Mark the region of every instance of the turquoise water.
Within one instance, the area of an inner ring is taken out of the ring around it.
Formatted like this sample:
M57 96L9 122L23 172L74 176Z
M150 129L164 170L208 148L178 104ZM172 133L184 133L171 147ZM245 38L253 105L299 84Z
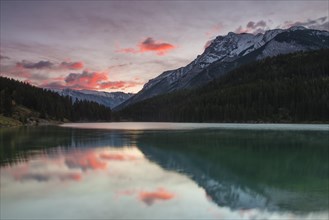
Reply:
M145 219L149 218L200 219L328 219L329 149L328 125L287 125L222 124L167 123L78 123L59 126L0 129L0 162L1 166L0 193L0 219L32 218L51 219Z

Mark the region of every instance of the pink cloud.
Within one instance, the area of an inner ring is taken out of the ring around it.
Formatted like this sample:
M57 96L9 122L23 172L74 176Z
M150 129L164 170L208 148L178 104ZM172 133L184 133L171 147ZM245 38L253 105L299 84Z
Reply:
M266 31L268 29L267 24L265 21L261 20L257 22L251 21L249 21L245 27L239 26L235 31L235 33L239 33L237 34L244 33L254 33L252 34L262 33Z
M136 194L137 194L137 199L141 201L150 206L151 205L152 205L157 201L167 201L173 199L175 196L175 194L170 192L163 188L158 188L157 190L153 191L147 191L131 189L121 191L117 192L117 195L122 196L132 196Z
M222 23L218 23L218 24L213 25L209 31L205 33L207 35L205 36L212 37L215 35L216 37L219 33L219 32L223 30L224 26Z
M76 70L83 69L84 65L84 63L79 61L80 62L63 62L60 64L60 68L61 67L65 69Z
M41 84L41 87L46 88L55 88L60 89L67 88L79 90L86 89L86 90L115 89L123 89L134 87L142 84L141 82L129 81L110 81L108 72L92 72L85 70L81 73L69 73L66 77L62 78L48 80L48 81Z
M154 38L149 37L145 39L145 40L138 44L136 49L134 48L125 48L117 50L117 52L124 53L130 53L134 54L141 53L150 52L154 52L158 55L161 56L163 55L177 47L172 44L163 42L158 42L153 39Z
M84 152L82 153L78 153L66 158L65 160L65 164L70 168L78 168L82 170L83 171L85 171L89 169L93 170L97 170L99 169L101 170L106 168L107 166L107 164L99 159L95 153L89 152Z
M144 203L148 205L152 205L154 202L158 200L163 201L169 200L175 197L175 195L174 194L169 192L163 188L160 188L155 191L141 191L139 194L139 199L144 202Z
M53 172L43 171L33 172L33 168L32 170L28 162L20 166L14 167L8 167L7 172L8 172L12 175L16 182L17 181L23 182L26 181L32 181L32 180L40 182L45 182L53 179L57 179L63 181L80 181L82 178L82 174L78 172ZM46 163L43 165L45 165L57 162L54 160L48 160L48 159L42 162Z
M124 161L127 160L136 160L137 158L136 156L124 154L122 153L101 153L100 156L101 159L112 160Z

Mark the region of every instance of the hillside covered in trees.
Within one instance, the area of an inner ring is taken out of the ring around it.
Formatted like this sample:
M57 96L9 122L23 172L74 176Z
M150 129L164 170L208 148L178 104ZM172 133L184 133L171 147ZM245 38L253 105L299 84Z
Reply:
M111 119L111 109L97 103L88 101L80 101L72 102L72 99L68 96L61 96L54 92L33 86L27 83L20 82L9 78L0 77L0 115L3 115L7 117L14 117L23 123L26 123L27 117L25 114L14 115L17 109L23 109L26 111L31 111L36 118L47 119L59 121L69 120L70 121L107 121Z
M129 106L122 110L116 113L117 119L124 120L147 121L204 122L309 122L329 122L329 49L309 52L301 52L269 58L239 67L226 75L211 83L203 87L192 90L184 90L151 98Z

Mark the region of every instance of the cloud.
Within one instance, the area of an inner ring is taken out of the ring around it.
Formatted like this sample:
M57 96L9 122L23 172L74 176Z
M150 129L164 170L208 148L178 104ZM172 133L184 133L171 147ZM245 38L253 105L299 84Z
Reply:
M129 63L125 63L114 65L109 66L108 69L110 70L118 68L122 68L125 67L130 66L134 63L130 62Z
M325 30L329 31L329 22L327 21L328 17L326 16L315 19L308 19L305 21L297 21L293 22L291 21L287 21L282 25L278 27L283 28L289 28L295 26L303 26L308 28L311 29Z
M22 173L24 174L16 175L15 176L15 180L23 182L26 181L34 180L38 182L46 182L52 179L58 179L62 181L72 180L73 181L80 181L82 177L81 173Z
M47 82L43 84L40 86L47 89L64 89L66 88L64 84L60 82Z
M69 73L65 76L62 72L69 70L78 70L84 67L84 63L80 61L64 61L59 63L55 63L48 61L29 62L29 61L24 60L20 62L14 62L7 64L4 62L1 63L1 69L0 76L13 77L23 81L28 79L33 85L49 89L63 89L67 88L79 90L85 89L88 90L103 90L118 89L125 90L129 88L137 87L144 84L138 80L116 81L111 81L109 77L109 68L104 71L91 71L87 69L80 72ZM131 64L130 62L125 64L121 64L114 67L123 67Z
M1 62L0 75L3 76L12 77L21 78L25 79L33 77L32 76L32 72L31 74L30 69L27 69L20 65L3 65Z
M83 89L89 90L110 89L124 89L134 87L142 84L141 82L129 81L110 81L108 72L92 72L85 70L81 73L71 73L66 76L62 82L62 80L44 83L40 86L45 88L62 89L67 88L80 90Z
M225 26L221 23L220 23L213 25L209 31L205 33L207 35L205 36L212 37L215 35L216 37L219 33L224 27Z
M247 27L247 28L251 29L255 29L259 27L264 27L262 28L266 27L266 22L262 20L260 21L259 21L256 23L252 21L248 22Z
M71 169L77 168L82 169L80 170L85 171L89 169L94 170L101 169L105 169L107 166L105 162L100 161L98 157L94 153L90 152L85 152L87 153L79 153L66 158L65 161L66 166Z
M10 57L6 56L0 55L0 60L10 59Z
M163 55L170 50L174 49L175 47L174 45L167 43L158 43L151 38L150 37L145 40L139 45L141 52L154 51L156 51L158 55Z
M120 196L132 196L136 194L137 194L137 198L138 200L143 202L147 205L150 206L154 204L156 200L157 201L165 201L173 199L175 196L175 194L170 192L163 188L158 188L157 190L153 191L146 191L133 189L125 190L117 192L117 195Z
M69 84L74 84L89 85L93 87L101 81L107 80L108 79L108 75L106 73L98 72L92 72L84 71L81 73L71 73L65 78L65 82Z
M52 67L53 67L54 64L52 62L48 61L40 61L35 63L26 61L21 61L23 62L17 62L16 65L18 67L22 67L28 69L43 69L47 68L48 69Z
M62 62L60 65L60 67L65 68L63 69L76 70L83 69L84 65L84 63L82 62Z
M128 81L107 81L109 82L104 82L100 84L99 88L102 89L124 89L133 87L141 85L143 85L144 84L140 82Z
M269 29L266 22L263 20L261 20L256 22L254 21L249 21L245 27L241 26L240 26L233 32L238 33L252 33L254 34L263 33L267 30Z
M48 61L31 62L24 60L20 62L15 63L17 67L19 67L27 69L43 69L62 70L76 70L83 69L84 65L84 63L80 61L76 62L65 62L65 61L58 64L59 63L56 64L52 62Z
M64 181L68 180L79 181L82 179L82 174L80 173L68 173L64 174L60 174L59 177L60 180Z
M100 156L101 159L110 160L125 161L136 160L137 158L136 156L124 154L122 153L101 153Z
M149 37L145 39L145 40L138 44L136 49L134 48L125 48L117 50L116 52L123 53L130 53L134 54L141 53L150 52L154 52L158 55L161 56L163 55L177 47L169 43L162 42L158 42L153 39L154 38Z
M48 174L41 174L35 173L37 174L27 174L20 176L21 177L15 180L24 181L31 180L35 180L39 182L44 182L49 180L50 179L50 175Z
M149 192L145 191L141 191L139 194L139 199L149 206L153 204L155 201L159 200L166 201L164 200L169 200L175 197L175 195L174 194L169 192L162 188L160 188L155 191L151 191Z

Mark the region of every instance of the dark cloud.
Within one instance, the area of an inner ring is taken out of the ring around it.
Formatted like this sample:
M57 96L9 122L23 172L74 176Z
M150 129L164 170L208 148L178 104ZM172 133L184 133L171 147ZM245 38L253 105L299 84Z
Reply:
M140 45L140 48L141 52L151 51L155 51L159 54L157 55L162 55L169 50L173 49L176 47L173 45L168 43L164 43L156 42L153 38L149 37L143 41Z
M248 22L245 28L241 26L238 27L235 31L235 33L252 33L254 34L263 33L269 28L264 20L261 20L257 22L251 21Z
M248 22L247 27L247 28L251 29L255 29L259 27L264 27L262 28L266 27L266 22L262 20L260 21L259 21L256 23L252 21Z
M34 180L40 182L46 182L52 179L56 179L56 178L62 181L72 180L75 181L79 181L82 177L81 173L24 173L26 174L18 175L15 178L15 179L23 182L24 181Z
M107 72L92 72L84 71L81 73L72 73L68 74L64 79L60 79L64 81L46 82L41 85L41 87L45 88L60 89L67 88L80 90L83 89L91 90L104 89L121 89L126 90L124 89L136 86L144 84L136 81L109 81L109 77Z
M327 21L328 17L326 16L315 19L309 19L306 21L301 22L299 21L294 22L288 21L286 21L284 25L281 27L285 28L289 28L295 26L303 26L312 29L325 30L329 31L329 22Z
M108 69L112 70L110 69L112 69L125 67L133 65L133 63L131 62L127 63L125 63L114 65L109 66Z
M0 55L0 60L9 59L11 59L7 56Z
M70 70L76 70L83 69L84 65L84 63L80 61L78 62L66 62L56 63L56 64L49 61L30 62L25 60L16 63L16 66L19 67L27 69L46 69L61 70L65 69Z
M320 30L324 30L329 31L329 21L326 22L325 22L322 24L314 25L309 28Z
M52 89L62 89L66 88L65 85L61 84L63 83L57 82L48 82L50 83L46 83L42 85L43 88Z
M22 175L19 180L22 181L31 180L35 180L39 182L44 182L49 180L50 179L50 175L46 174L24 174L26 175Z
M54 64L52 62L48 61L40 61L36 63L24 61L20 62L19 62L15 65L18 67L22 67L28 69L47 69L52 68Z
M84 65L84 63L82 62L63 62L60 64L60 68L61 67L65 69L76 70L83 69Z
M108 79L108 77L107 73L97 72L92 72L84 71L81 73L71 73L65 78L65 82L68 83L75 83L88 84L91 86L95 86L100 82Z
M134 48L125 48L117 50L117 52L124 53L130 53L135 54L147 52L156 52L156 54L161 56L173 49L177 47L172 44L163 42L158 42L153 39L154 38L148 37L138 45L136 49Z

